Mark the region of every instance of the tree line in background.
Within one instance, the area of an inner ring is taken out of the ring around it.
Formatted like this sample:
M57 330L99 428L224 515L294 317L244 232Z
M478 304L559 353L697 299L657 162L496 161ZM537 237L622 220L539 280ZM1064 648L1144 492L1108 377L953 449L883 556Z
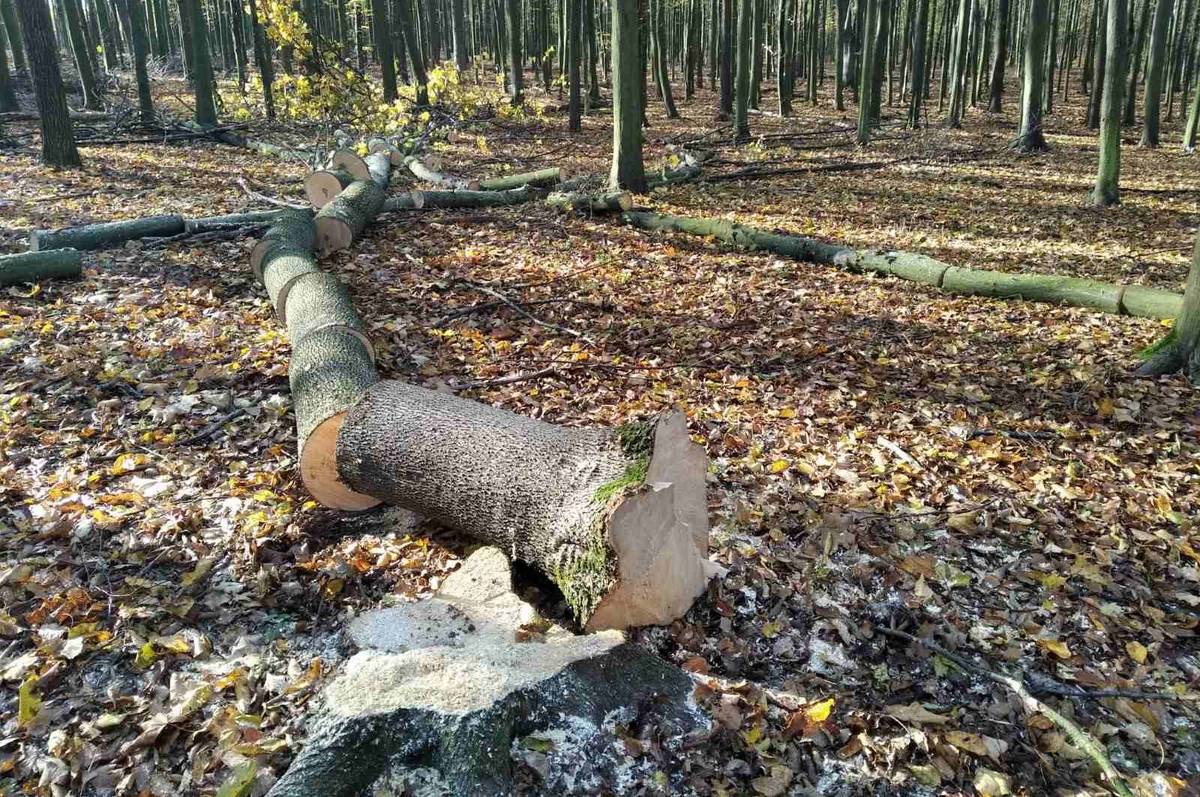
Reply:
M242 94L252 82L267 118L275 118L278 77L380 73L382 99L390 104L406 92L416 106L428 104L430 72L448 61L460 71L493 69L518 106L530 80L567 95L570 130L580 130L580 116L602 106L607 87L614 110L614 178L625 187L639 187L641 136L649 85L669 118L677 115L673 84L681 85L686 100L707 83L715 91L718 117L731 120L738 139L749 139L751 108L790 114L796 102L816 104L823 95L838 109L857 103L858 141L868 144L887 107L897 108L910 128L937 122L958 128L969 106L1003 113L1011 96L1019 118L1014 147L1028 152L1046 148L1046 117L1072 92L1084 99L1086 126L1099 131L1100 152L1094 203L1106 205L1118 202L1121 129L1141 121L1141 145L1159 146L1161 123L1187 112L1182 145L1190 151L1196 142L1199 103L1200 3L1195 0L244 0L0 0L0 110L16 108L12 75L28 69L39 105L48 164L78 164L59 66L60 52L71 58L84 109L102 108L106 76L133 69L142 117L154 116L148 66L184 69L193 89L196 123L216 125L219 101L215 72L235 78ZM1014 73L1020 87L1005 85ZM832 92L817 91L832 80Z

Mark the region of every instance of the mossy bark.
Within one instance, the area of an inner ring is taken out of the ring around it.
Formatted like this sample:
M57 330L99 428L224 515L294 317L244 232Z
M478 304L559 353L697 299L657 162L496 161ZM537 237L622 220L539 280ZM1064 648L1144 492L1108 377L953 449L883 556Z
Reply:
M81 253L74 249L56 249L43 252L29 252L0 256L0 286L39 281L43 279L77 277L81 272Z
M482 180L479 184L479 190L496 191L512 189L527 185L535 187L550 186L556 185L564 179L564 170L559 167L552 167L531 172L494 177Z
M185 219L179 215L164 215L124 221L100 223L51 231L35 230L30 233L30 251L41 251L54 249L71 248L79 250L89 250L146 237L167 237L185 232Z

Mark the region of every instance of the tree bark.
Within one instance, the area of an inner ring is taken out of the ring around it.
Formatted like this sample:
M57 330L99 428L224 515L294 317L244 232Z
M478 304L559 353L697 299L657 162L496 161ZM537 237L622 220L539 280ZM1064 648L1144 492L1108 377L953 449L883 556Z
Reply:
M62 0L66 19L66 26L79 77L84 99L84 107L90 109L101 109L103 104L97 88L95 73L95 65L85 37L83 22L78 0ZM23 5L34 0L21 0Z
M750 137L748 114L750 99L752 65L751 29L753 20L752 0L737 0L736 63L736 78L734 88L734 101L733 118L736 141L748 141Z
M392 103L397 99L398 95L395 66L395 59L392 43L392 36L388 18L388 5L387 0L371 0L372 26L377 58L381 67L384 98L385 102Z
M1170 335L1158 345L1158 349L1138 370L1139 375L1162 375L1182 371L1194 385L1200 386L1200 234L1198 234L1187 278L1182 306Z
M1168 32L1175 0L1158 0L1154 18L1145 88L1143 131L1141 141L1142 146L1152 148L1159 146L1160 110L1164 73L1168 56Z
M1045 109L1046 75L1046 47L1049 24L1049 0L1030 0L1024 60L1021 123L1015 146L1025 152L1041 151L1047 148L1042 128L1043 117Z
M642 154L642 117L641 64L639 38L638 0L612 0L611 47L613 92L613 157L609 183L612 189L624 189L639 193L645 191L645 178Z
M991 71L989 94L989 111L993 113L1000 113L1002 110L1005 70L1008 58L1008 34L1009 0L996 0L993 24L993 33Z
M30 233L30 252L70 248L78 250L89 250L146 237L167 237L185 232L185 221L181 215L163 215L124 221L108 222L61 229L54 231L35 230Z
M138 98L139 113L142 123L148 125L154 122L154 109L147 67L147 61L149 48L147 37L145 20L141 0L122 0L126 16L129 21L133 59Z
M1106 39L1107 65L1104 73L1099 156L1096 186L1090 196L1092 204L1099 206L1110 206L1119 203L1120 148L1126 49L1127 0L1107 0L1108 6Z
M505 0L505 4L508 32L508 59L510 100L513 105L521 105L523 100L523 31L521 9L521 0Z
M192 74L194 87L195 117L196 124L202 127L212 127L217 125L217 117L214 99L214 81L208 37L208 27L200 0L181 0L181 6L187 8L192 45Z

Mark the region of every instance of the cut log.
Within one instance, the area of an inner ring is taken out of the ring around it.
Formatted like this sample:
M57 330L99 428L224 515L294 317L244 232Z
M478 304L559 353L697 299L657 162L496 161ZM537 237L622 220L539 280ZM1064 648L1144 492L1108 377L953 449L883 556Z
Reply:
M29 252L0 256L0 286L34 282L44 279L78 277L81 273L81 253L75 249L56 249L42 252Z
M535 187L554 186L570 178L570 172L562 167L551 167L531 172L501 176L485 179L479 182L479 189L484 190L507 190L527 185Z
M365 160L352 149L342 148L333 152L328 161L327 168L331 170L339 170L347 172L356 180L370 180L370 172Z
M261 266L261 276L260 280L266 289L271 302L281 323L286 325L287 321L286 311L289 291L297 279L306 275L320 272L312 250L293 246L278 245L271 248L263 259Z
M419 513L532 564L558 586L579 622L590 630L669 622L683 613L707 583L707 510L704 498L706 456L689 438L682 413L668 413L655 423L630 425L617 429L576 429L554 426L462 398L388 380L374 385L348 413L337 440L338 473L352 490Z
M304 180L305 195L314 208L319 209L325 206L356 179L347 171L339 169L327 169L310 173Z
M289 377L296 418L299 447L299 468L302 482L316 500L328 507L351 511L364 510L380 504L380 499L352 490L338 474L336 455L338 434L347 412L378 379L371 354L359 334L341 327L324 327L293 341Z
M690 181L700 177L702 170L699 164L685 163L673 169L663 171L658 176L647 179L647 189L652 190Z
M387 212L398 210L423 208L428 209L480 208L516 205L532 201L537 195L535 191L527 186L505 191L474 191L466 190L444 191L422 191L394 197L386 201L383 210Z
M392 165L387 153L372 153L367 156L366 161L368 167L369 179L382 190L386 191L389 186Z
M374 348L368 336L365 326L357 314L345 285L335 276L326 272L314 271L300 275L288 283L281 304L278 309L281 321L286 324L288 339L294 342L320 330L333 327L341 329L359 338L374 360Z
M1018 298L1094 309L1115 314L1120 313L1122 286L1090 280L1056 275L1000 272L952 267L947 269L942 278L942 290L999 298Z
M384 206L385 192L370 179L355 181L336 198L317 213L315 220L317 236L316 241L317 250L322 256L348 247L378 214Z
M185 233L196 234L219 231L233 228L253 226L265 224L273 224L289 212L285 210L275 210L271 211L255 211L243 213L191 219L185 219Z
M420 157L411 155L405 157L404 161L408 168L418 179L455 190L465 190L476 191L480 189L479 181L462 178L445 174L440 171L440 165L433 156Z
M368 613L353 621L349 634L360 650L324 691L321 709L306 726L311 729L301 753L269 792L269 797L344 797L372 793L411 793L495 797L514 793L513 755L522 756L520 740L538 732L558 740L542 758L540 794L580 793L584 783L588 793L601 793L600 783L616 783L618 771L628 774L626 758L616 730L648 712L665 746L678 747L689 734L706 731L711 723L690 699L694 688L690 678L612 630L580 636L540 619L534 609L514 595L508 561L499 549L482 547L449 576L432 599ZM410 788L419 768L424 787L414 792Z
M550 207L560 210L581 213L592 213L621 212L629 210L633 205L632 195L627 192L618 191L599 194L575 193L551 193L546 200L546 204Z
M269 253L275 250L284 251L300 250L302 252L311 252L315 245L316 237L316 229L311 212L303 211L284 211L251 251L250 260L256 279L263 281L263 263Z
M833 264L836 257L853 251L844 247L827 244L812 239L771 233L720 219L671 216L645 212L630 211L621 215L622 220L642 229L676 231L715 238L723 242L749 249L758 249L805 261Z
M946 263L920 254L894 251L882 252L848 250L833 257L833 264L851 271L880 273L941 288L944 275L949 267Z
M1121 299L1122 311L1126 314L1139 317L1164 319L1177 318L1182 310L1183 302L1183 295L1169 291L1141 286L1126 286Z
M383 153L387 155L392 166L397 167L404 165L404 161L405 153L394 141L380 137L375 137L368 140L368 149L370 153Z
M60 229L55 231L34 230L30 234L30 252L69 248L80 250L89 250L146 237L168 237L185 232L185 219L179 215L165 215L122 221L101 223Z

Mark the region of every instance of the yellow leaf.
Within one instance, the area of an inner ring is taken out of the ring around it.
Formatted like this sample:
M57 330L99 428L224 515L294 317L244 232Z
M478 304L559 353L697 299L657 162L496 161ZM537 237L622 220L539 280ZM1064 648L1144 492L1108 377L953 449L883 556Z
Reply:
M763 625L762 630L763 636L767 638L773 638L778 635L782 627L781 623L775 621L771 621Z
M34 691L34 687L38 680L35 676L31 676L18 687L18 725L25 726L33 722L38 716L42 702L40 698Z
M134 667L140 669L145 669L151 666L157 658L152 642L145 642L139 649L134 662Z
M197 562L196 566L188 573L183 576L180 583L184 587L189 587L197 581L203 578L212 568L214 564L214 560L210 558L204 558Z
M1125 649L1130 658L1139 664L1143 664L1147 657L1148 651L1146 647L1139 642L1135 641L1126 642Z
M1099 416L1104 418L1112 416L1115 410L1115 406L1111 399L1107 398L1102 398L1097 404L1097 413Z
M1037 644L1045 650L1062 659L1069 659L1072 654L1067 644L1058 639L1050 638L1036 639Z
M829 717L835 704L835 699L831 697L825 700L814 703L809 705L804 708L805 716L810 722L817 723L826 721Z
M797 414L795 410L789 407L785 407L779 411L778 416L783 419L790 419L795 418Z
M769 468L771 473L780 473L788 469L791 464L789 460L783 459L777 459L771 463Z

